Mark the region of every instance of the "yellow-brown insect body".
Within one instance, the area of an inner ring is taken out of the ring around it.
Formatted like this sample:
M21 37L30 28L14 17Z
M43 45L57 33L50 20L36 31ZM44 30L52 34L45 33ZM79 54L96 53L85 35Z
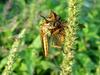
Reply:
M49 40L48 37L52 37L54 44L54 46L52 47L61 48L62 45L64 41L65 35L65 31L64 27L65 29L65 24L61 19L55 12L51 11L51 12L47 18L44 19L46 20L42 23L41 28L40 35L41 33L42 47L43 45L44 55L45 57L48 56L49 45L49 41L48 43ZM50 33L50 36L47 35Z
M44 23L43 21L43 25L42 23L40 31L41 37L42 46L43 48L45 57L48 56L48 32L47 34L48 30L48 26L45 21Z

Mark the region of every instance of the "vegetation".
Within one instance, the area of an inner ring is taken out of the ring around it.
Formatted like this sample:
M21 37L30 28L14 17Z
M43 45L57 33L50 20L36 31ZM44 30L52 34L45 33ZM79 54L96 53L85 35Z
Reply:
M42 53L43 53L41 45L40 34L40 27L42 18L41 18L39 14L41 13L45 16L47 16L51 9L52 10L56 12L56 13L62 17L62 19L68 20L69 23L71 21L69 14L69 12L72 12L68 9L70 8L68 4L70 3L69 0L4 0L0 0L0 75L2 74L3 75L57 75L61 74L59 72L63 70L60 68L60 64L61 66L63 60L65 60L63 54L64 54L63 51L59 50L52 49L49 51L50 55L48 58L44 58ZM98 0L84 0L80 2L80 0L78 0L81 7L77 9L78 8L76 6L76 11L81 11L77 14L79 15L77 20L75 20L74 21L73 23L70 23L73 27L74 24L75 29L78 29L78 31L74 33L78 34L77 35L76 41L70 43L75 43L75 44L72 49L74 52L74 61L72 66L71 67L72 71L72 75L99 75L100 73L100 20L99 22L100 16L100 1ZM76 21L80 22L80 26L78 27L76 23ZM85 28L84 27L83 29L81 24L83 24L84 24ZM74 15L74 19L76 17L78 17ZM66 40L68 41L67 37ZM70 14L71 15L74 13ZM77 2L76 5L77 6Z

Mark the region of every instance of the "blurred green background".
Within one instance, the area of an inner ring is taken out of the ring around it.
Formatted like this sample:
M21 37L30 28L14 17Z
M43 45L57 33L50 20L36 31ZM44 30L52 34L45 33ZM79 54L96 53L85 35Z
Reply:
M67 14L68 8L68 0L0 0L0 75L4 69L5 65L7 61L7 56L8 56L14 41L15 41L15 39L21 31L25 28L27 29L24 36L22 37L20 46L19 47L18 51L17 56L13 65L13 71L12 75L59 75L59 66L61 63L62 59L62 55L56 57L56 60L55 58L49 59L49 58L45 60L42 55L42 49L41 44L39 31L40 29L40 21L43 19L38 15L41 13L45 16L47 16L51 9L52 10L54 11L64 19L66 19L68 18ZM100 75L100 0L83 0L82 3L82 8L79 10L81 11L80 13L79 22L85 25L85 28L79 30L78 35L77 44L75 50L75 61L73 67L73 75ZM55 53L57 52L59 51L55 51ZM53 55L51 54L50 54L51 56Z

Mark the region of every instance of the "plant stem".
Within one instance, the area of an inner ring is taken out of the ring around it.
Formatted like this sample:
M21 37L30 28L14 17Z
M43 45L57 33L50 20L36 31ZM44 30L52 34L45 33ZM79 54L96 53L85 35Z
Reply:
M62 68L60 75L71 75L72 73L72 67L74 59L74 53L73 48L75 44L77 29L78 29L77 26L77 19L79 12L79 3L80 5L79 0L69 0L68 3L69 7L68 5L68 15L69 19L68 17L68 23L66 28L65 29L66 35L65 40L64 51L65 53L63 57L64 57L61 65L61 70Z
M19 39L22 38L25 33L26 29L23 29L19 35L18 34L18 38L15 39L15 42L14 42L10 51L10 54L9 54L7 63L3 72L2 75L10 75L12 71L12 66L13 68L14 61L16 57L17 51L18 53L18 48L20 44L21 40Z

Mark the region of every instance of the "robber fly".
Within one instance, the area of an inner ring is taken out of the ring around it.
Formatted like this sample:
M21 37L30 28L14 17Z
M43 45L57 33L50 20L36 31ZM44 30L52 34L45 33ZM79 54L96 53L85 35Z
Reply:
M49 17L45 17L41 15L41 17L45 18L44 19L44 22L41 24L40 31L41 38L43 50L44 50L44 56L47 57L48 55L48 51L50 46L49 45L49 40L50 38L54 39L53 42L54 42L54 46L53 47L57 48L61 48L62 45L64 41L65 37L65 22L61 20L61 17L57 15L54 11L51 11L49 15L47 16Z

